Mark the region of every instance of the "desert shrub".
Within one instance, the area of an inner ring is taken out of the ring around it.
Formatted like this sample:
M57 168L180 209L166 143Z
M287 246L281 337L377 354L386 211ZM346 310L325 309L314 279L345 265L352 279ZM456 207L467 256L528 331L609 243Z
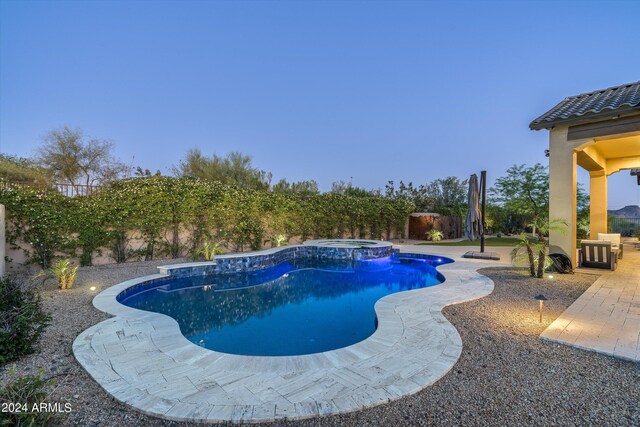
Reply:
M0 365L3 365L35 351L35 345L51 318L42 310L40 296L31 290L24 290L14 278L8 275L0 278Z
M0 412L0 426L57 426L62 424L63 419L59 414L53 411L33 411L33 406L45 402L48 396L46 389L48 382L43 379L43 369L39 370L36 375L28 375L20 377L16 375L15 366L9 370L10 381L0 389L0 402L4 402L16 404L21 404L19 411L7 412ZM71 409L69 404L59 409L70 411Z
M443 237L443 233L441 231L437 230L431 230L427 232L427 236L429 239L430 240L436 242L441 241Z

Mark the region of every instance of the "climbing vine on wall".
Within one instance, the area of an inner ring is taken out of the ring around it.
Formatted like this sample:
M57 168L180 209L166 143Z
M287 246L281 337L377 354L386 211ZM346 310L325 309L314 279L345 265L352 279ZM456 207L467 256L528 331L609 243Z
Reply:
M308 238L356 237L361 238L390 238L393 230L403 232L408 215L414 208L413 203L403 199L392 199L369 193L351 195L334 193L314 194L286 194L245 188L191 178L154 176L116 181L93 195L69 198L55 192L6 185L0 186L0 203L7 207L8 215L7 239L14 245L21 244L32 262L47 268L55 255L79 257L81 265L91 265L93 257L106 251L116 262L125 262L132 258L179 257L195 252L207 241L221 242L230 251L256 250L276 236ZM133 249L130 242L135 239L144 241L143 248ZM186 241L179 237L188 236Z

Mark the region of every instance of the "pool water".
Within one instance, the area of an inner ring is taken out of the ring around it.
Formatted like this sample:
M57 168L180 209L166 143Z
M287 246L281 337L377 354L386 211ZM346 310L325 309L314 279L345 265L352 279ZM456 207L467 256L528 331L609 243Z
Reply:
M370 336L378 328L374 307L376 301L389 294L437 285L444 280L434 267L450 260L435 257L414 255L410 258L395 256L372 260L352 262L309 260L297 260L283 263L261 271L181 279L168 279L149 288L124 292L117 299L129 307L165 314L177 321L184 336L190 341L208 349L231 354L269 356L302 355L332 350L354 344Z

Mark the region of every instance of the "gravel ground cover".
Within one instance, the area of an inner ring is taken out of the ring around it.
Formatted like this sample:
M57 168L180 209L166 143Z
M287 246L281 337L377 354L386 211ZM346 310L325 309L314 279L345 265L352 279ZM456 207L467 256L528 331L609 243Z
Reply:
M589 425L640 426L640 364L615 359L557 344L543 342L537 337L557 316L596 280L597 276L588 274L559 275L552 280L529 279L525 270L512 268L487 268L479 271L495 281L495 291L485 298L445 308L444 313L460 332L464 346L461 358L448 374L434 385L418 393L387 404L349 414L298 421L284 421L278 424L302 426L359 426L436 425L440 426L517 425L543 425L582 426ZM91 306L92 297L102 289L130 278L156 273L156 267L168 261L155 261L81 269L74 290L61 292L51 280L42 287L44 306L54 317L40 345L42 351L17 362L18 372L25 373L44 368L46 377L55 379L50 401L71 402L73 411L65 417L65 426L170 426L187 424L166 421L143 415L115 401L92 380L74 359L71 349L72 341L82 330L108 317ZM538 323L537 304L533 297L541 293L548 297L543 322ZM0 372L0 381L6 381L6 370ZM88 289L96 285L96 292Z

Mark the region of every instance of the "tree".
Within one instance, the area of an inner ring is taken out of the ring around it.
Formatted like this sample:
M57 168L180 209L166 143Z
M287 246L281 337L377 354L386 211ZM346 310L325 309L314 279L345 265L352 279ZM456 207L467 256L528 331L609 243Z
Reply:
M437 179L423 185L417 187L410 181L407 185L401 180L398 189L396 189L393 181L389 181L385 187L385 194L387 198L409 200L415 204L417 211L428 212L435 212L450 216L462 216L466 211L467 181L453 176L450 176L443 179Z
M282 179L272 187L272 191L275 193L282 193L307 194L318 194L319 190L318 183L314 180L306 180L295 182L290 183L285 180L287 179Z
M126 172L127 168L112 155L113 146L112 142L87 137L81 129L71 129L66 126L62 129L50 131L45 138L43 144L39 149L37 160L40 166L49 170L55 179L63 183L68 183L75 187L81 184L88 185L104 184L122 177Z
M539 218L548 218L549 194L549 177L546 168L542 164L538 163L531 167L524 165L512 165L507 171L506 176L498 178L493 186L489 191L492 201L510 210L526 216L528 221L532 223Z
M577 238L581 239L585 238L589 238L590 232L590 197L585 191L580 183L578 183L577 190Z
M40 184L47 184L50 180L50 176L49 171L38 166L33 160L0 153L0 179L2 179L10 182Z
M433 201L434 205L431 210L445 215L452 216L463 216L467 208L467 200L468 184L467 180L461 180L454 176L450 176L443 179L437 179L429 183L425 188L426 196L425 198Z
M526 255L525 258L529 268L530 277L542 278L545 267L548 263L546 252L548 245L548 237L549 231L566 232L566 219L549 219L549 178L546 167L538 163L531 167L523 165L514 165L507 170L507 175L496 180L495 186L490 190L493 200L507 210L525 217L528 225L532 227L535 239L528 238L525 233L521 234L518 244L512 252L512 260L517 260L523 251ZM579 210L585 210L588 199L579 186L578 190Z
M406 184L402 181L400 181L398 189L395 188L394 181L388 181L385 187L385 193L386 197L396 200L404 200L412 202L415 206L416 211L421 212L427 212L434 209L433 208L436 204L435 200L427 192L427 185L421 185L415 188L412 182Z
M341 194L345 194L346 190L351 187L353 186L350 182L348 183L342 180L340 180L332 183L331 193Z
M150 171L150 170L146 168L144 170L141 166L137 166L135 170L134 175L136 177L145 177L158 176L162 176L160 170L156 170L155 174Z
M176 176L185 176L198 178L210 181L218 181L227 184L234 184L245 188L256 189L268 189L270 185L272 174L253 167L251 156L242 154L241 152L234 151L223 157L213 154L212 158L204 155L199 149L192 149L187 152L185 159L181 161L178 166L173 167L173 171Z
M510 219L515 218L521 226L528 225L533 226L533 234L537 234L537 223L548 220L549 206L549 176L546 167L538 163L531 167L524 165L515 165L509 168L506 175L497 179L494 186L488 191L492 202L505 209L508 214L504 215ZM589 198L582 187L578 184L577 191L577 206L579 226L584 228L589 216Z

